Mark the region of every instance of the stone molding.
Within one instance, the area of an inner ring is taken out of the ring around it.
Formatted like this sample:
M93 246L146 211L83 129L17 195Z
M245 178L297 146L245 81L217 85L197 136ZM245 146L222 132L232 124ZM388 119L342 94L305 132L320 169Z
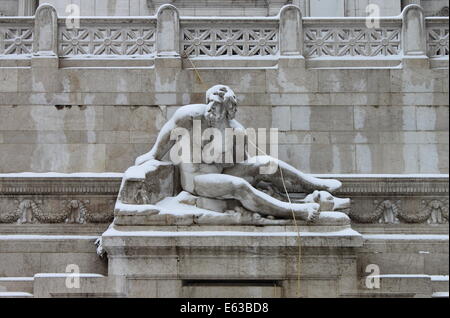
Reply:
M339 191L340 194L362 195L366 196L371 194L376 195L384 194L407 195L418 195L425 194L444 195L449 193L448 177L428 177L424 178L420 177L377 177L373 178L357 177L343 177L338 179L344 184Z
M43 177L8 177L4 175L0 179L0 223L36 224L69 223L74 224L107 223L112 220L115 201L117 197L121 182L121 177L88 177L84 178L64 177L47 178ZM448 197L449 191L448 176L408 177L397 176L393 177L382 176L374 177L341 175L337 177L344 185L335 195L349 197L353 200L349 215L353 223L372 224L418 224L431 226L448 223ZM301 195L295 193L295 189L291 189L293 198Z
M0 177L0 196L7 195L81 195L85 194L94 195L108 195L117 196L121 181L121 178L47 178L18 178Z
M449 190L448 177L430 177L424 178L412 177L348 178L340 178L344 186L339 190L338 195L343 196L347 196L352 198L352 205L349 215L353 223L384 224L448 224L448 198Z
M117 178L24 178L18 178L0 177L0 223L37 224L46 224L65 223L69 224L106 223L112 222L114 206L121 180Z

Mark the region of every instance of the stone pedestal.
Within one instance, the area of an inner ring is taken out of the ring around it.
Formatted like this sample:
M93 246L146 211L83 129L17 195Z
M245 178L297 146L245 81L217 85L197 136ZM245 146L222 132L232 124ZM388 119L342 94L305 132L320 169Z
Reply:
M333 297L337 297L354 292L357 288L357 270L355 249L363 245L362 236L348 225L330 226L300 226L300 241L296 227L289 226L122 226L113 225L103 235L103 247L107 252L109 263L108 276L121 277L126 280L126 293L128 297Z

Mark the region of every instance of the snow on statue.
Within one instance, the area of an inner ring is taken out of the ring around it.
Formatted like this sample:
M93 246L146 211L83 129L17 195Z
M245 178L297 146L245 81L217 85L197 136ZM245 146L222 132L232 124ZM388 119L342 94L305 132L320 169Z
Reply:
M268 155L255 155L261 147L255 145L255 135L236 121L237 101L235 94L229 87L222 85L215 85L206 92L206 104L187 105L180 108L162 128L154 145L149 152L137 158L135 165L126 171L116 207L116 214L133 212L150 214L157 220L157 215L202 216L204 220L216 220L216 224L226 218L218 218L220 214L234 217L235 223L274 224L278 221L294 218L311 222L316 221L322 211L331 211L348 208L350 200L335 198L329 193L338 189L342 184L337 180L321 179L305 174L286 163ZM306 195L304 199L292 203L287 200L287 189L297 188Z

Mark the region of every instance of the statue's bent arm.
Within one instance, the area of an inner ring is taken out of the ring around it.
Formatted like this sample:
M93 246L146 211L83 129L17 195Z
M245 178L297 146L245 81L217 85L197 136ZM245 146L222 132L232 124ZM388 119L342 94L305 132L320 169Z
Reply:
M135 162L135 165L139 165L147 161L152 160L157 160L161 161L174 145L176 140L171 138L172 131L177 128L184 128L188 130L192 127L192 123L194 118L188 114L182 116L173 116L162 128L159 134L155 143L149 152L145 154L138 157Z
M176 140L171 140L171 131L177 126L172 118L163 126L159 134L155 143L149 152L143 155L139 156L136 160L135 165L139 165L145 162L153 159L156 160L161 160L164 156L171 148L174 144Z

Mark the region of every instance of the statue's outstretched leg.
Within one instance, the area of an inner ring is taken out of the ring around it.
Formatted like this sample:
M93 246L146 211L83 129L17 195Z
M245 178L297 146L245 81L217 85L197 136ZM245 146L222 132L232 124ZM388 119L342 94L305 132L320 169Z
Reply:
M240 201L245 208L253 212L268 216L272 216L280 218L293 218L292 212L296 218L308 221L315 221L319 215L319 204L313 203L308 203L298 204L294 203L290 204L273 198L263 192L256 189L249 183L245 180L241 178L233 176L221 174L205 174L194 177L195 194L205 197L217 199L234 199Z
M300 188L309 193L315 190L323 190L333 192L341 187L341 182L333 179L320 179L304 173L295 168L283 161L269 156L256 156L242 162L237 163L232 167L224 169L225 174L241 177L249 181L254 185L261 181L265 181L273 184L282 190L283 188L281 173L288 188Z

